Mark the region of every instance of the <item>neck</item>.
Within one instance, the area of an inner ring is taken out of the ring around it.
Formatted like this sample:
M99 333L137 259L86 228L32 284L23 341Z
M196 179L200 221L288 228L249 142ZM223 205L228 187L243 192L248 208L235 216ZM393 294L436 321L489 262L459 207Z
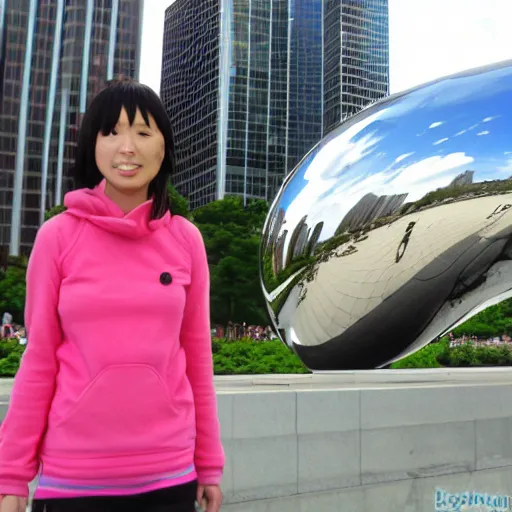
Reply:
M105 186L105 195L119 206L125 215L126 214L133 210L148 200L148 191L147 187L141 190L137 190L130 194L123 193L113 187L107 182Z

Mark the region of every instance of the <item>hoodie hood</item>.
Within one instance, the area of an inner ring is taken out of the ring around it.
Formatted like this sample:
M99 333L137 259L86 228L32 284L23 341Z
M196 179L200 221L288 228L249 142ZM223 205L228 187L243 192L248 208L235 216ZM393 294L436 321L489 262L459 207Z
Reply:
M84 219L102 229L128 238L140 238L147 235L160 228L168 225L171 217L169 210L160 219L150 220L151 211L153 203L152 199L145 202L126 214L121 209L117 204L105 195L106 180L102 180L99 185L92 189L84 188L67 193L63 201L68 213L76 217Z

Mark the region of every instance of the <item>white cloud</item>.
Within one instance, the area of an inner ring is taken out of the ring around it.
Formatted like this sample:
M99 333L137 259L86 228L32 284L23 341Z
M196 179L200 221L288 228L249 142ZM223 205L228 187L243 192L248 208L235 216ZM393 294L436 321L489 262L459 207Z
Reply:
M445 142L449 140L449 138L443 138L433 143L433 145L438 145Z
M440 122L435 122L430 125L429 128L430 129L440 126L444 123L442 121Z
M442 156L432 156L410 165L402 168L396 178L391 182L392 193L400 193L409 192L408 201L414 201L420 199L426 193L439 187L432 185L432 181L448 171L459 167L466 166L474 161L473 157L469 156L462 152L458 152ZM452 181L453 175L442 177L443 184L439 186L445 186ZM420 187L421 191L419 196L416 189ZM410 191L415 190L415 192Z
M488 135L490 132L488 130L484 130L482 131L478 133L477 132L477 136L481 136Z
M512 174L512 158L510 159L509 159L505 165L497 168L499 172L510 174Z
M303 215L308 212L307 222L310 227L320 221L324 222L321 239L332 236L342 219L351 208L356 205L363 195L370 192L378 196L408 193L407 202L416 201L422 198L429 192L449 185L455 176L455 170L460 169L460 171L473 162L474 158L462 152L458 152L442 156L432 156L412 164L399 167L391 166L379 173L369 175L365 179L350 183L332 181L325 185L324 193L329 192L325 199L318 200L318 195L314 194L316 202L315 207L304 210L289 225L291 230ZM307 189L303 191L303 198L297 201L297 207L304 202L310 191L309 185ZM389 179L394 175L394 179Z
M471 126L456 133L455 136L459 136L464 134L477 128L480 124L481 123L478 123ZM489 133L490 132L485 130L476 135L485 135ZM482 122L486 122L484 119Z
M409 152L411 153L406 153L399 156L395 159L395 163L398 163L403 160L414 154L414 152Z

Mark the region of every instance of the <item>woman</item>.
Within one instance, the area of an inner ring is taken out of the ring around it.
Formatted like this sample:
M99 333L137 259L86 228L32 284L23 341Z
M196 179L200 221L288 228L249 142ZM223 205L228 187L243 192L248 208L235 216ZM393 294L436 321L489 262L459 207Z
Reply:
M68 210L47 221L38 232L27 269L26 329L29 342L12 392L9 410L0 431L0 512L25 512L28 484L40 472L32 510L50 512L156 511L193 512L196 498L210 512L218 512L223 497L219 488L224 464L213 379L209 315L209 275L204 244L197 227L182 217L170 215L168 200L168 179L174 168L174 148L171 127L163 105L152 90L131 80L115 81L95 97L83 119L79 137L75 170L77 182L84 187L67 194L64 203ZM141 317L146 327L141 336Z

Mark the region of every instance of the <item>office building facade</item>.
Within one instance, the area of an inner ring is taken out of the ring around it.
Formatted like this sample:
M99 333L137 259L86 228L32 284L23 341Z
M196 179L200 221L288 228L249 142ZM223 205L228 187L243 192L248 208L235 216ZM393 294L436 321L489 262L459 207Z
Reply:
M137 78L139 66L143 0L0 0L0 245L12 255L25 254L29 252L46 210L61 203L64 195L73 185L68 173L74 159L80 121L90 100L109 79L124 76Z
M166 10L161 89L161 95L174 126L177 149L177 171L174 182L178 190L189 199L191 207L195 208L226 195L238 194L246 198L273 199L284 177L321 138L343 120L368 104L388 94L388 0L177 0Z

